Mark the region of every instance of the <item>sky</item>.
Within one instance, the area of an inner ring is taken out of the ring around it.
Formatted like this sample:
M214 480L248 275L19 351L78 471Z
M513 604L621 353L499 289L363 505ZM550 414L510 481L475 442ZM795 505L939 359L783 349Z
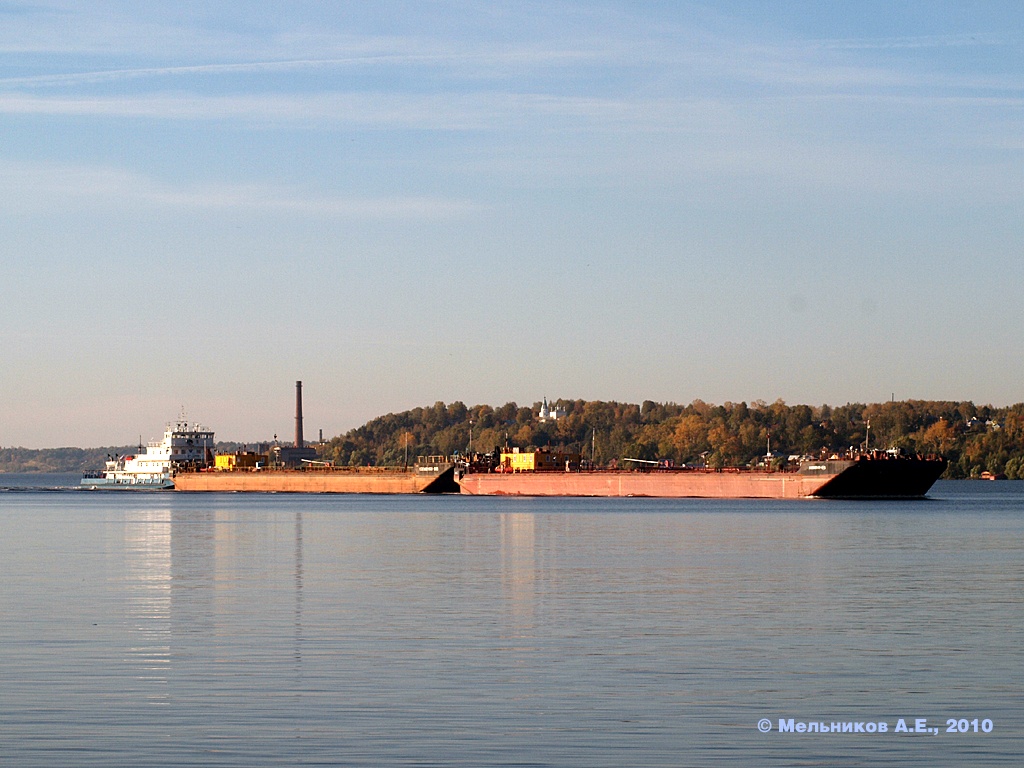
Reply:
M932 399L1006 405L1024 401L1024 15L1018 2L570 2L347 1L328 2L120 2L0 0L0 446L116 446L157 437L181 413L229 440L257 440L293 432L294 381L303 380L306 437L331 437L383 414L441 402L532 404L542 399L829 403Z

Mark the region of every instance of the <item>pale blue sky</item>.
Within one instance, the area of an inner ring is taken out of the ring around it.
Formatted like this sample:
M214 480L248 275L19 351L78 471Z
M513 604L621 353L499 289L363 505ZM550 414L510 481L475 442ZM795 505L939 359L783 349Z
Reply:
M761 399L814 404L918 398L1009 404L1023 400L1024 11L1019 3L619 2L8 2L0 1L0 355L0 446L108 445L154 438L181 408L228 440L291 434L294 380L305 381L306 434L332 436L379 414L458 399L470 404L559 398L717 402Z

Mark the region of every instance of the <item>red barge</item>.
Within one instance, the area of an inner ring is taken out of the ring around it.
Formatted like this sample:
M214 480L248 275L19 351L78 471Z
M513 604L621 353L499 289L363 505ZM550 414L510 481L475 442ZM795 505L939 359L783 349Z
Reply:
M460 493L472 495L591 497L628 497L757 498L792 499L811 498L919 498L924 496L947 467L947 459L936 456L907 455L896 451L872 451L841 458L806 459L790 470L773 471L766 469L727 468L722 469L661 467L642 470L609 470L467 471L458 478Z

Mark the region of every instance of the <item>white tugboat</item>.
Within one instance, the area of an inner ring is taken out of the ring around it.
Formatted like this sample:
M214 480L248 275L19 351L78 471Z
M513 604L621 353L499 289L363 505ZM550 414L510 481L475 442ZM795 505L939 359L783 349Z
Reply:
M189 424L183 420L166 425L163 441L149 442L144 453L136 455L115 456L108 460L104 470L84 472L81 487L92 489L133 490L147 490L170 489L174 487L173 476L177 469L204 467L211 463L214 444L214 432L197 424Z

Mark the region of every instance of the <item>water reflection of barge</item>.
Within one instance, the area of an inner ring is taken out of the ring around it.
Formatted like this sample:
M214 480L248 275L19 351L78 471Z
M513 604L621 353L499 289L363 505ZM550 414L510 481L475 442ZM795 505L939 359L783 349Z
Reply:
M631 496L714 498L919 498L924 496L947 467L947 459L936 456L909 455L898 451L873 451L821 459L804 459L791 469L780 470L736 468L713 469L656 467L639 470L584 470L570 465L564 470L518 471L467 471L459 479L461 493L475 495L612 497Z

